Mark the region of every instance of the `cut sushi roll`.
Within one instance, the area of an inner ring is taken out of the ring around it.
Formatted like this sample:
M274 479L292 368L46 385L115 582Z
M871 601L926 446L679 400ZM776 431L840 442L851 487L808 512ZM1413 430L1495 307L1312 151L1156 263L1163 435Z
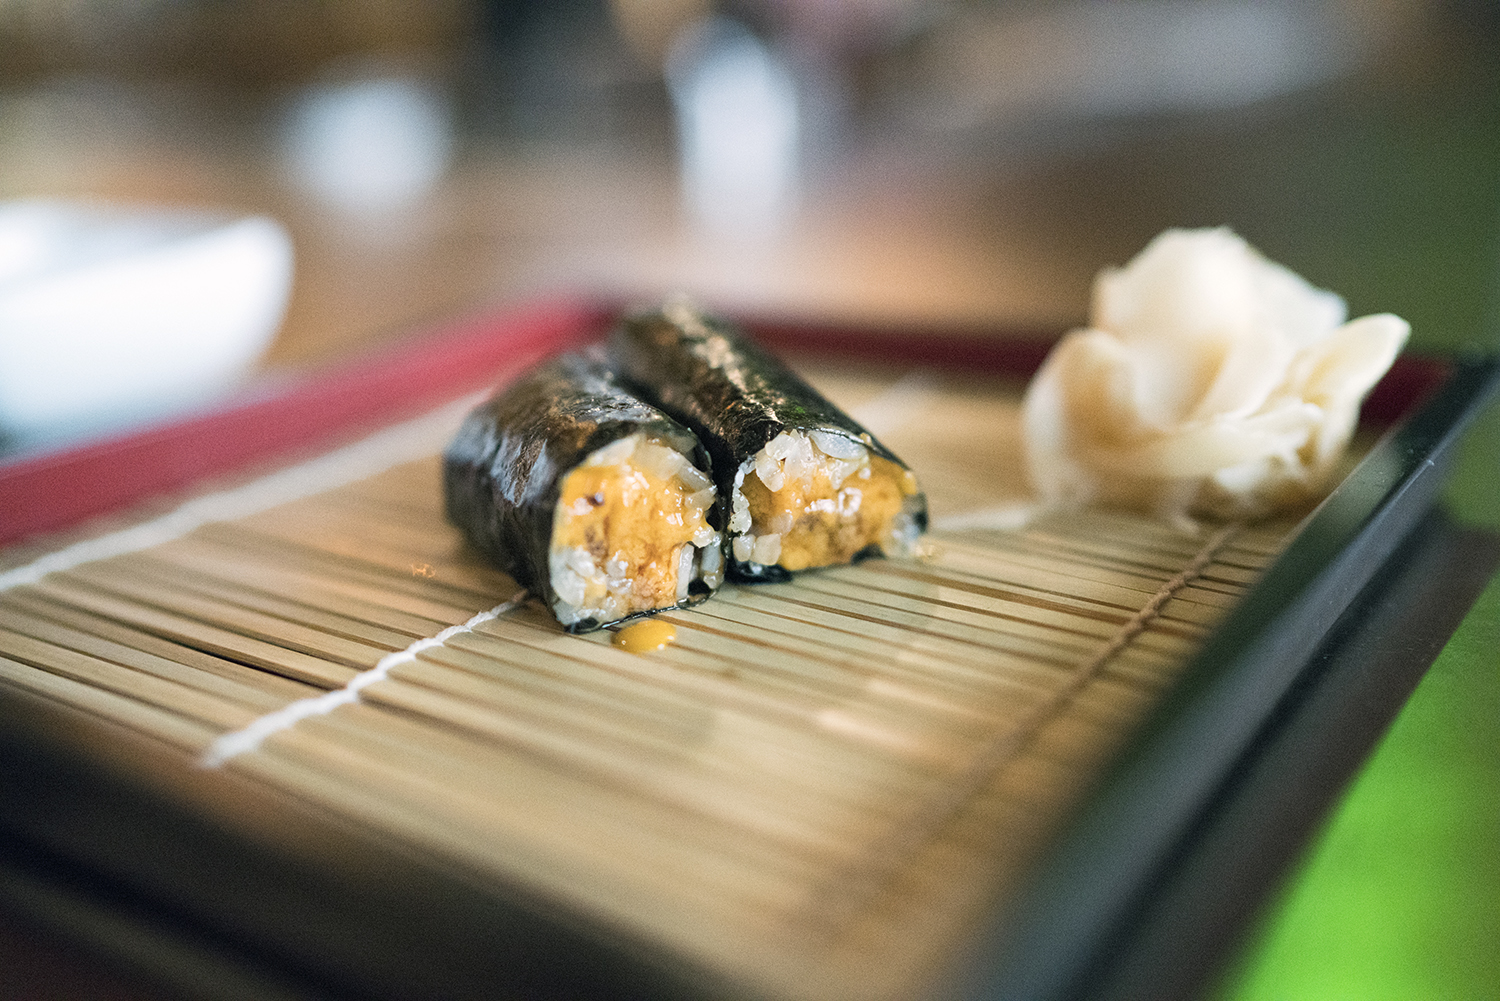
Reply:
M872 554L908 554L927 525L926 501L911 470L860 426L775 358L726 322L704 316L685 303L675 300L660 311L627 318L610 338L610 357L621 378L641 395L697 432L712 458L720 492L729 509L726 538L731 580L752 581L783 580L793 571L846 563Z
M536 369L471 414L443 456L446 513L476 547L545 602L568 631L582 632L662 609L690 605L712 594L724 578L719 509L709 458L690 430L625 390L607 369L599 353L563 356Z

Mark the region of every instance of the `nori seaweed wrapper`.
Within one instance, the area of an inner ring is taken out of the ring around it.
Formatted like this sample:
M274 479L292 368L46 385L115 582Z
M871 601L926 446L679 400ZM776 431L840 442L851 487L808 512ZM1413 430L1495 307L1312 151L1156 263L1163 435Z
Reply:
M680 299L659 310L627 316L614 330L608 343L611 363L621 379L642 396L694 430L711 456L722 503L727 505L742 465L785 430L833 432L861 443L872 453L904 469L910 468L865 429L732 323L700 313ZM729 579L746 583L788 580L791 574L781 566L749 563L729 556ZM926 498L920 493L909 499L910 514L918 531L927 530Z
M553 609L558 596L550 580L549 560L555 512L564 478L595 451L638 432L669 442L712 479L711 459L689 429L627 390L611 372L601 350L563 355L539 366L470 413L444 454L444 493L447 518L489 559ZM708 585L694 579L688 598L677 607L700 602L712 592ZM566 626L570 632L584 632L612 623L588 619ZM717 499L707 517L716 531L723 525ZM623 617L636 618L648 611Z

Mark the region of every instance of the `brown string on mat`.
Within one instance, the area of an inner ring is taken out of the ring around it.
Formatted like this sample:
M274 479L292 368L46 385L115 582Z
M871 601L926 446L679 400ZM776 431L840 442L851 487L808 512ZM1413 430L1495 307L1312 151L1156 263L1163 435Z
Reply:
M1065 682L1018 724L983 744L955 774L940 783L914 810L893 824L866 849L859 861L844 866L812 892L806 914L810 929L828 936L835 935L893 879L901 867L928 842L1034 740L1042 728L1160 614L1165 603L1200 576L1244 526L1236 521L1215 531L1184 569L1166 582L1092 657L1077 668Z

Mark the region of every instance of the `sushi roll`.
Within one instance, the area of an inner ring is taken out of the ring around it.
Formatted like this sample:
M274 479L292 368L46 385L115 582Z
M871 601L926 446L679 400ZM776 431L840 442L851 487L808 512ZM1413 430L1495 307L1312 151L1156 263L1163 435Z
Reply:
M708 457L692 432L623 388L597 352L561 356L537 368L471 413L443 456L446 515L479 550L543 600L569 632L583 632L662 609L689 605L708 597L722 582L721 518Z
M850 562L873 554L908 554L927 525L926 502L913 472L869 433L780 362L731 325L702 315L686 302L674 301L660 311L628 317L616 328L609 342L610 360L624 383L696 432L711 455L721 497L728 507L726 539L730 579L745 582L784 580L794 571Z

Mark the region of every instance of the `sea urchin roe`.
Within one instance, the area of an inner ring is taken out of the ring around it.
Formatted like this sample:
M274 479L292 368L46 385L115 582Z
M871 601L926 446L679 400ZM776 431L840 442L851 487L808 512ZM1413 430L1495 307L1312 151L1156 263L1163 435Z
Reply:
M645 653L663 649L676 639L676 630L672 624L655 619L647 619L626 626L616 631L611 638L612 645L630 653Z
M847 563L870 546L903 549L918 533L909 516L903 517L907 499L919 493L916 476L896 463L868 451L855 440L820 433L783 432L749 463L733 502L732 531L740 533L733 540L734 556L743 562L778 566L791 571Z
M711 481L674 448L636 434L602 448L564 478L560 488L550 554L552 584L561 604L556 610L563 621L586 617L609 621L636 613L675 605L687 597L690 582L699 571L715 587L721 574L718 536L706 519L715 497Z

